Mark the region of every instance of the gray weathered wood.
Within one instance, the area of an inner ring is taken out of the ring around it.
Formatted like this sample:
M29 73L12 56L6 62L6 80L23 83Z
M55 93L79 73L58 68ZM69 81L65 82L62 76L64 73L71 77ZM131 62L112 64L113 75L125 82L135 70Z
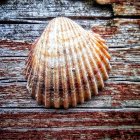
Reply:
M111 47L123 47L127 45L130 46L137 45L137 47L140 43L139 37L140 35L140 27L139 29L140 24L140 20L138 19L116 19L112 20L76 20L76 22L83 26L86 29L90 29L92 26L92 30L97 33L98 33L104 38L107 40L107 45L109 45ZM29 41L31 42L33 41L40 36L46 26L48 22L40 24L0 24L0 30L1 30L0 34L0 38L6 39L19 40Z
M84 1L84 0L79 1L75 0L50 0L52 1L46 0L24 0L20 1L14 0L8 0L6 3L0 6L1 20L18 19L29 19L50 18L59 16L78 17L84 18L85 17L109 17L112 15L111 8L112 7L102 7L96 6L95 2L92 0L88 0Z

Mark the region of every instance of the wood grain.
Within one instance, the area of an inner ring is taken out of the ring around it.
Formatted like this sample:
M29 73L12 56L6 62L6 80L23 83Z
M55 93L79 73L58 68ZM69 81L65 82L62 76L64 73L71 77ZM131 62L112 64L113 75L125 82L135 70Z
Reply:
M100 94L94 97L89 101L84 103L85 104L78 105L77 109L78 108L110 108L131 107L140 107L140 102L139 104L140 96L139 98L140 87L138 82L123 82L117 81L119 82L112 81L108 81L107 83L106 81L105 88L101 91L98 93ZM18 82L14 81L14 82L5 83L0 86L1 89L0 94L0 106L3 108L8 107L29 108L40 108L44 107L40 105L37 105L36 101L32 99L26 89L26 82Z
M110 0L110 5L103 5L101 6L92 0L41 0L24 0L20 1L14 0L7 0L0 3L0 56L0 139L5 140L9 140L13 139L18 140L24 139L43 140L62 139L91 140L95 139L130 140L136 140L140 139L140 110L139 112L140 104L140 42L139 38L140 38L139 2L136 0L123 1ZM92 98L90 101L78 106L67 110L59 109L45 109L42 105L37 105L36 101L32 99L26 89L26 81L23 74L24 65L32 43L35 39L39 37L46 26L51 19L58 16L66 16L71 18L87 30L91 29L106 39L109 50L112 56L111 61L112 69L109 80L105 82L105 87L97 96Z
M101 7L97 6L93 0L88 0L84 1L84 0L79 1L71 0L50 0L52 1L44 0L25 0L27 1L8 0L6 3L6 4L1 5L0 10L1 16L1 20L3 20L8 19L6 20L13 19L17 20L22 19L36 19L38 20L39 18L48 19L59 16L76 17L82 17L80 18L89 17L109 17L112 15L111 8L110 6L106 7Z
M113 11L115 16L140 16L140 1L136 0L124 0L117 2L117 0L116 1L113 5Z
M138 122L139 120L140 114L137 109L133 109L126 111L125 109L107 110L97 110L99 109L93 110L89 109L85 110L71 109L66 111L60 110L51 110L35 109L37 110L32 109L26 110L28 109L12 109L7 110L4 109L2 113L1 114L1 118L2 122L1 125L2 129L1 134L2 138L5 139L9 138L8 134L13 139L29 139L27 138L33 139L31 138L38 139L52 139L57 137L59 139L105 139L103 138L110 139L138 139L139 137L139 126Z
M123 16L121 17L125 17L134 16L132 17L140 16L140 7L139 9L140 5L140 2L137 0L96 0L97 3L105 6L110 5L108 4L112 5L113 13L115 17L119 16L119 17Z
M140 37L140 20L138 19L115 19L111 20L74 20L84 28L88 30L92 28L93 31L100 34L101 36L107 40L107 45L111 47L123 47L127 45L129 46L138 45L140 44L139 35ZM6 39L17 40L22 40L31 42L33 41L40 36L46 26L48 22L49 21L45 22L44 24L44 22L36 24L0 24L0 30L1 30L0 34L0 38Z
M135 55L135 57L133 57L135 53L135 51L137 51L137 53L139 53L139 49L135 50L134 52L134 49L130 49L130 51L125 51L120 55L115 54L117 51L115 53L111 52L112 56L111 64L112 66L112 70L110 74L110 78L116 80L116 79L125 80L131 80L132 77L134 81L138 81L140 77L140 72L139 55ZM25 66L25 60L28 58L24 57L3 57L1 58L0 59L0 63L1 61L0 67L1 65L0 70L1 79L0 81L4 83L4 82L17 81L15 80L21 81L21 80L25 81L23 73ZM118 53L120 51L119 49ZM127 54L126 52L127 52L129 53ZM134 61L135 59L135 63Z
M15 130L2 130L1 133L1 138L2 136L3 140L7 140L9 137L10 135L10 139L16 139L16 140L20 139L24 139L45 140L57 138L60 139L67 139L86 140L86 139L90 140L94 139L98 140L103 139L122 140L127 139L133 140L137 140L140 138L139 133L139 129L131 127L127 129L126 128L124 129L120 127L119 129L116 127L114 127L114 129L109 128L109 129L104 130L100 130L89 127L87 127L91 129L90 130L86 127L82 128L82 127L78 129L72 129L74 128L63 130L66 128L60 129L52 129L52 128L48 130L49 129L44 129L41 131L40 129L32 130L24 130L18 131L21 129Z

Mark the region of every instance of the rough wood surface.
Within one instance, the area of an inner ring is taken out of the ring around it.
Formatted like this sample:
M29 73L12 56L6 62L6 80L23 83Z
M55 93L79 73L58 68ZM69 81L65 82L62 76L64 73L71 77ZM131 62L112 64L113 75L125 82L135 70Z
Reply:
M2 130L1 133L1 137L5 139L11 138L12 139L39 139L37 140L46 139L80 139L115 139L113 140L127 139L136 140L140 138L139 131L139 120L140 114L137 109L128 109L127 111L124 109L113 109L108 110L96 109L97 110L89 109L85 109L87 110L82 109L78 110L79 109L71 109L66 111L62 110L57 110L35 109L8 109L4 109L0 116L2 121L1 126Z
M66 139L84 139L90 140L95 139L130 140L136 140L140 139L140 81L140 30L139 9L139 2L136 0L125 1L127 0L118 1L114 0L110 1L110 5L99 5L92 0L53 0L49 1L45 0L24 0L20 1L14 0L7 0L0 3L0 56L0 140L23 139L39 140ZM105 82L105 87L98 96L92 98L90 101L71 109L67 110L59 109L60 110L50 109L45 109L43 106L37 105L36 101L32 99L26 89L26 81L23 74L24 67L31 44L36 38L40 36L43 30L50 20L52 18L60 15L70 17L83 27L88 30L91 28L94 32L98 33L107 40L107 44L110 48L110 52L112 56L111 62L112 68L109 80Z
M126 0L118 1L117 3L117 0L116 1L115 3L114 1L113 7L113 11L115 16L140 16L140 1L138 0Z
M98 95L94 97L89 101L77 106L77 108L116 108L125 107L123 108L132 107L140 107L140 103L139 102L140 98L138 92L139 94L139 89L140 87L138 82L127 82L129 81L124 82L116 81L118 82L112 81L114 82L110 81L105 84L106 88L105 86L104 90L100 91ZM9 107L28 108L42 108L42 106L37 105L36 101L32 99L26 89L26 82L22 82L20 81L18 82L14 81L10 83L4 82L0 87L1 88L0 97L1 98L0 103L1 108Z
M48 19L59 16L78 17L84 18L85 17L105 17L109 17L112 15L111 6L105 7L101 7L97 6L93 0L51 0L52 1L46 0L24 0L20 1L14 0L7 0L6 4L1 5L0 9L1 15L1 20L5 20L5 19L9 20L16 19L17 21L20 19L36 19L38 20L39 18L43 19L47 18Z
M94 32L98 33L104 38L107 40L107 45L109 45L111 47L124 47L127 45L133 47L133 45L139 45L140 43L139 37L140 35L140 20L138 19L120 19L116 18L118 19L106 20L74 20L83 27L88 30L88 29L92 28ZM0 30L1 30L0 34L0 38L6 39L19 40L23 40L32 42L33 41L38 37L40 36L46 26L48 22L48 19L46 22L42 22L37 24L0 24Z
M128 16L126 17L131 16L140 16L140 7L139 9L140 5L140 1L138 0L96 0L97 3L103 5L108 6L106 5L110 5L108 4L112 5L113 11L113 13L115 17L118 16Z

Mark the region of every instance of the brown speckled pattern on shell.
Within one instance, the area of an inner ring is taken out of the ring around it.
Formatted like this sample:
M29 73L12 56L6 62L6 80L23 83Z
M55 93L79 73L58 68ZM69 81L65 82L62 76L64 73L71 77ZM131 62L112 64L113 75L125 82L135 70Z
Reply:
M97 34L85 30L80 26L68 18L60 17L52 20L50 22L44 31L39 39L33 44L27 60L26 67L27 88L31 94L31 96L37 100L38 104L43 104L47 108L64 108L75 107L78 103L82 103L87 100L91 99L91 96L98 94L98 90L104 88L104 81L108 79L108 74L111 68L110 63L109 65L110 56L108 52L108 48L105 44L105 41Z

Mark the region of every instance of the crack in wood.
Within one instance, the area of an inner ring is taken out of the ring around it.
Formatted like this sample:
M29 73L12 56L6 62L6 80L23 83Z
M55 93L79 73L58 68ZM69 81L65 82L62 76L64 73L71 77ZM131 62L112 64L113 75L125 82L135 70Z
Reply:
M40 113L65 113L65 114L69 113L88 112L86 113L91 112L98 112L96 111L101 112L99 111L104 112L139 112L139 108L137 107L126 107L110 108L106 107L102 108L94 108L96 107L92 108L94 107L84 108L85 107L81 108L82 107L78 108L71 108L67 110L63 109L47 109L43 107L0 107L0 109L3 109L1 110L3 115L4 114L7 112L20 113L28 112L31 113L29 112Z
M43 18L21 18L9 19L3 20L5 19L0 19L0 24L44 24L41 22L45 21L50 20L56 17L49 17L45 18L41 17ZM94 16L66 16L69 18L75 20L112 20L117 18L124 19L140 19L140 16L131 16L127 15L123 16L124 15L119 15L117 16L103 17L104 16L99 17L98 15L98 17Z

